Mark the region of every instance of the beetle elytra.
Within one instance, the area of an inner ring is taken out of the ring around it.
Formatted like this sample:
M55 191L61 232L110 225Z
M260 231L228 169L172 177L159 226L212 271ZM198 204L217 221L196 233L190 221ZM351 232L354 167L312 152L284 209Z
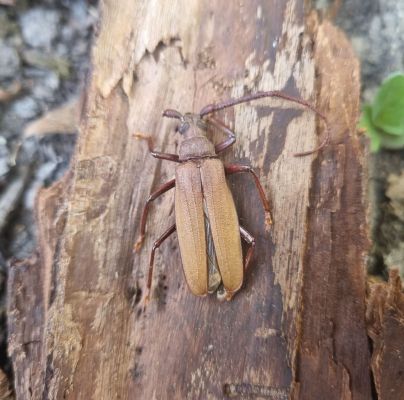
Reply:
M179 163L175 173L175 178L164 184L150 195L144 208L141 220L140 236L134 247L135 251L139 250L145 238L146 222L151 202L167 191L175 187L175 222L154 244L151 252L147 284L148 300L152 284L153 268L155 251L173 232L177 231L180 251L185 276L189 289L194 295L201 296L217 291L219 298L230 300L243 284L245 272L250 265L255 246L255 239L239 223L233 198L226 181L226 175L244 172L250 173L256 184L265 213L265 223L268 228L272 222L269 203L258 177L251 167L237 164L224 165L218 157L221 152L233 145L236 139L235 133L220 121L212 117L208 118L206 116L220 110L253 100L266 97L275 97L297 103L313 111L322 119L326 127L326 138L316 149L294 155L301 156L316 152L327 145L330 135L326 117L308 102L275 91L257 93L206 106L197 114L188 113L184 114L170 109L164 111L162 116L179 120L178 132L185 137L180 144L178 154L171 154L154 151L151 137L135 134L137 138L147 140L150 153L153 157ZM215 145L205 136L209 127L218 129L226 135L226 139ZM247 242L249 246L244 263L240 237Z

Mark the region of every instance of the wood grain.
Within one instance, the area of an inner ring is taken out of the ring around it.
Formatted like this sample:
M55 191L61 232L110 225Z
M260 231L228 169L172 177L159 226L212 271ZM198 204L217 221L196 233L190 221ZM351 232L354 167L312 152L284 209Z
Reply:
M369 369L370 354L364 318L366 287L366 257L368 230L366 219L366 161L360 138L356 134L356 127L359 110L359 66L354 54L343 34L326 22L319 26L315 17L310 21L316 33L315 59L321 81L319 88L318 107L328 112L333 134L333 145L320 154L313 167L313 176L308 219L308 230L314 233L308 237L303 276L301 338L298 365L300 398L371 399L371 375ZM316 385L306 378L316 376Z

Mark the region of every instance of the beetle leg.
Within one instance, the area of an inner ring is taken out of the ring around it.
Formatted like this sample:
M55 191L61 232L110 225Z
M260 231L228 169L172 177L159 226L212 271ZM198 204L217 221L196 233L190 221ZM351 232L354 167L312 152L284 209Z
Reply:
M148 213L150 204L153 201L161 195L171 189L175 186L175 179L172 179L161 186L154 192L150 194L146 202L145 206L143 210L141 221L141 230L139 239L136 242L134 246L134 251L139 251L143 243L145 237L145 233L146 223Z
M254 252L255 246L255 239L246 229L241 226L240 227L240 232L241 236L246 242L250 247L249 248L247 252L244 267L244 271L248 271L247 270L250 265L251 260Z
M147 293L145 301L145 302L149 301L152 282L153 273L154 259L156 249L173 233L176 231L176 224L173 224L170 228L166 230L160 238L154 242L151 253L149 267L147 285Z
M249 246L245 259L244 266L244 271L245 273L248 269L250 265L254 251L255 247L255 239L246 229L241 226L239 228L241 237ZM217 292L217 296L219 300L223 301L224 300L230 301L234 295L236 293L234 292L228 292L223 286L221 290Z
M222 152L226 149L234 144L236 140L236 137L234 132L220 121L212 117L211 116L208 120L209 124L210 123L215 127L226 134L227 138L222 142L221 142L216 145L215 146L215 150L216 154L218 154Z
M176 162L180 162L179 160L179 156L175 154L165 153L160 152L153 149L153 139L151 136L147 136L143 134L139 133L135 133L133 136L138 139L142 139L147 141L148 143L149 152L150 152L152 156L158 159L161 159Z
M233 164L228 164L225 168L226 175L237 173L246 172L250 173L253 177L257 188L259 192L262 204L265 211L265 223L267 231L272 223L272 219L270 209L270 205L263 188L260 182L258 177L252 168L249 166Z

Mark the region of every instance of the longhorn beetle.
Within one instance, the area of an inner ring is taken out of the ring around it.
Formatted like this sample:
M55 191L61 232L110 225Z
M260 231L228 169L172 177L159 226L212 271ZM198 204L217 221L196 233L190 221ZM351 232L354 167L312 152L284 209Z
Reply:
M201 296L217 291L219 298L229 300L242 286L245 272L249 267L255 247L255 239L246 229L240 226L233 198L226 182L226 175L244 172L250 173L256 184L265 212L265 221L267 228L272 223L269 202L254 170L248 166L234 164L224 165L218 157L223 151L233 145L236 139L235 133L220 121L208 115L223 109L264 97L275 97L297 103L313 111L324 121L326 128L326 138L316 149L294 155L302 156L314 153L326 146L329 142L330 134L326 117L311 104L301 99L289 96L277 91L269 91L256 93L206 106L197 114L190 113L182 114L176 110L168 109L163 112L163 117L179 119L177 130L184 138L180 144L178 154L163 153L154 150L152 138L141 134L134 134L137 138L147 140L150 153L153 157L179 163L175 173L175 178L162 185L148 197L142 214L140 236L134 247L135 252L140 249L145 238L146 220L151 202L167 191L175 187L175 222L154 244L151 252L147 285L148 292L145 301L149 298L152 283L154 256L156 250L173 232L177 232L184 273L189 288L194 295ZM215 145L208 140L206 133L209 127L213 127L221 131L227 136L225 140ZM249 245L244 264L240 236Z

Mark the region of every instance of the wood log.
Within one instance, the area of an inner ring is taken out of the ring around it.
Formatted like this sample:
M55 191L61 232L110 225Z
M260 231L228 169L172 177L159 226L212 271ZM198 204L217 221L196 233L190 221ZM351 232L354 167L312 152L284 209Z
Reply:
M390 270L389 284L387 285L383 282L373 283L369 284L366 314L368 327L368 334L372 341L372 357L371 366L378 398L385 400L394 400L402 397L404 393L403 367L403 363L402 359L404 350L403 338L404 328L404 295L398 271Z
M39 262L16 264L9 280L10 352L14 367L17 399L222 399L225 395L243 398L296 399L368 399L372 398L371 359L365 321L365 258L367 247L365 150L355 130L359 109L359 66L346 38L328 22L319 22L315 14L309 14L300 0L229 2L199 0L160 2L103 0L101 4L101 18L93 47L91 74L84 99L77 150L65 179L39 194L37 208L40 241ZM332 133L331 145L320 153L298 158L292 154L313 148L324 136L324 128L312 113L285 102L263 100L241 105L217 115L236 130L237 142L223 159L253 166L272 202L274 225L269 233L265 231L262 207L254 185L248 177L236 176L229 178L241 222L256 238L256 254L242 290L229 302L221 303L213 296L198 299L187 290L175 236L159 248L152 299L145 310L142 305L150 250L154 242L174 220L172 192L155 202L147 227L147 239L141 252L135 255L131 249L139 232L141 210L151 189L174 176L174 163L156 161L148 153L144 142L133 139L133 132L152 134L158 147L175 154L180 138L172 121L161 119L163 108L175 108L182 112L197 111L206 104L262 90L277 90L309 100L329 116ZM36 332L24 337L27 326Z

